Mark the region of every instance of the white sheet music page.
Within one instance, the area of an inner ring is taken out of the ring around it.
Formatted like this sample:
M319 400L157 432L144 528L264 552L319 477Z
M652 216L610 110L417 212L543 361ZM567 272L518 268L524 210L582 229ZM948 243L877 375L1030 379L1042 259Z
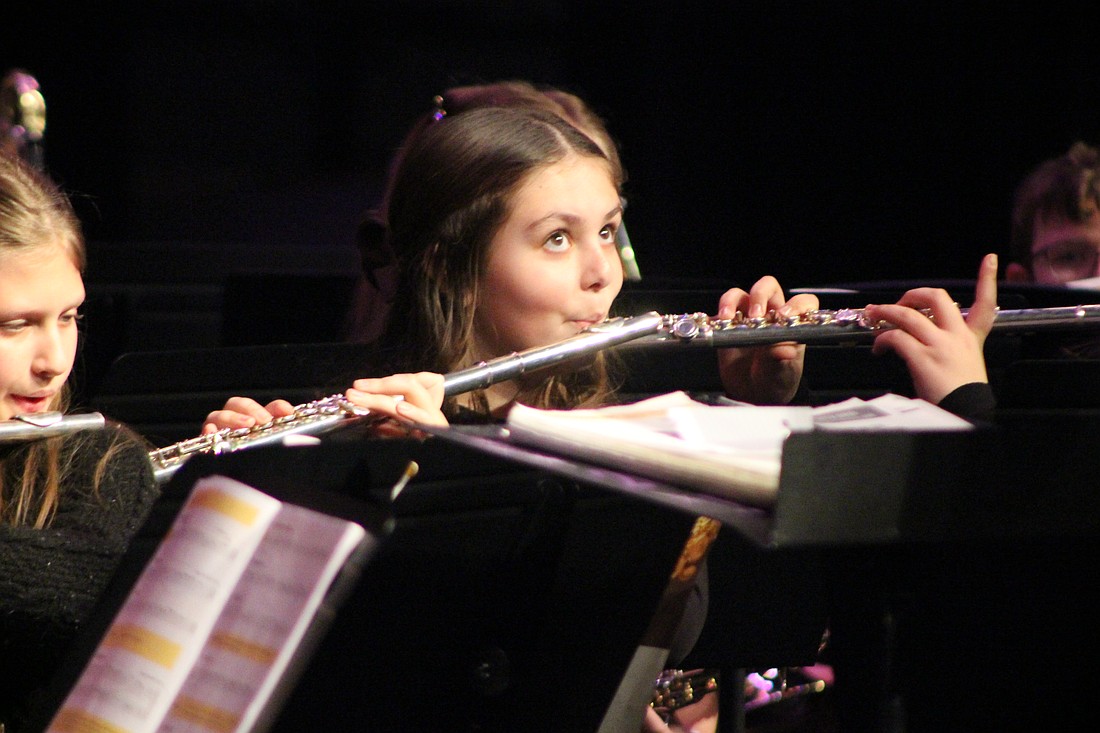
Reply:
M592 409L540 410L520 405L513 406L507 420L509 435L518 442L564 453L645 476L725 496L747 504L767 507L774 503L778 485L782 443L792 430L810 427L809 407L770 407L710 406L693 400L685 392L677 391L631 404Z
M122 606L77 683L49 727L49 733L71 733L75 731L109 731L113 733L154 732L167 713L250 558L279 509L280 502L243 484L219 476L199 480L169 531Z
M683 392L674 392L627 405L575 410L541 410L520 405L513 406L507 420L509 435L517 442L726 497L762 508L774 504L778 489L784 442L792 433L819 430L907 431L972 429L974 425L926 401L889 394L868 401L856 398L820 407L787 406L713 405L700 403Z
M228 602L196 664L158 733L201 733L251 730L315 615L328 588L348 557L367 535L362 526L295 505L285 504L273 521Z
M921 399L903 397L895 394L886 394L871 400L853 398L836 403L815 408L813 414L813 429L824 430L895 431L968 430L975 428L972 423L939 407Z
M127 598L78 681L48 729L50 733L104 732L115 733L229 733L250 730L279 682L337 574L368 534L359 524L277 500L256 489L221 475L199 479L168 533Z

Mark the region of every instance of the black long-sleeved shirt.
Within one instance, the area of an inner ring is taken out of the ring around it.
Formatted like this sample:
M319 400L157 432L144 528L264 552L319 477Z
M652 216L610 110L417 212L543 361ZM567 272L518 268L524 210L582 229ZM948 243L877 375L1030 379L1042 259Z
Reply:
M146 447L114 425L91 434L83 433L64 439L62 461L72 461L53 522L46 528L0 526L0 722L5 723L7 733L17 733L37 694L43 691L77 633L92 610L158 493ZM102 456L117 441L119 446L107 465L97 493L93 490L95 470Z

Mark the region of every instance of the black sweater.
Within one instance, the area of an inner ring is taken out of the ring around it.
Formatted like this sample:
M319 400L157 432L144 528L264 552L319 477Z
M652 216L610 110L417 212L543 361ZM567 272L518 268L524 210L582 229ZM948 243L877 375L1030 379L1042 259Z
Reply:
M996 407L996 400L991 386L987 383L980 383L976 382L963 385L957 388L941 400L938 406L962 417L973 420L988 420Z
M116 426L99 431L79 433L64 439L63 458L73 460L53 523L46 529L0 526L0 723L6 724L7 733L17 732L35 697L47 685L82 623L86 620L158 493L146 447ZM93 477L99 460L116 440L122 445L111 458L97 494L93 491Z

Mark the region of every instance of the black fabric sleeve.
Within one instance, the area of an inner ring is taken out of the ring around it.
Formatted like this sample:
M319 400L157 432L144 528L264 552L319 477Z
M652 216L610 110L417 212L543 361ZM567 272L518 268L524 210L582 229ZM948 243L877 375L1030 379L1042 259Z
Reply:
M988 383L976 382L962 385L949 394L940 401L938 406L964 418L978 420L985 420L989 418L996 407L996 401L992 388Z

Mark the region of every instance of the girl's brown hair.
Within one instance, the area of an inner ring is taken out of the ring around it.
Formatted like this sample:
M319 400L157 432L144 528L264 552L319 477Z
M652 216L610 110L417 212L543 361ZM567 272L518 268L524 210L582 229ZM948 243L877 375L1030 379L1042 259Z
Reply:
M474 318L490 243L509 213L513 195L531 174L574 154L602 159L617 190L624 177L617 158L609 159L595 142L554 113L536 109L491 107L443 117L406 142L386 203L386 241L399 266L398 287L383 343L400 344L395 368L448 372L471 364ZM566 375L528 381L518 400L541 407L575 407L601 403L614 391L602 354L588 367ZM473 406L485 409L484 397L473 395Z

